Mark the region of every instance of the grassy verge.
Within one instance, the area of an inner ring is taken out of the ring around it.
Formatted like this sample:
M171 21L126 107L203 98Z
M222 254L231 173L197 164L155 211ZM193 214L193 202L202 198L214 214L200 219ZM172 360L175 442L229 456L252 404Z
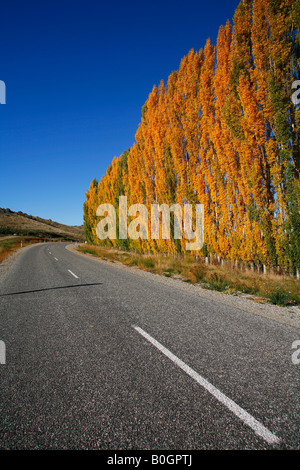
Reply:
M207 265L201 261L196 261L192 256L176 257L169 255L156 254L154 255L145 255L123 251L116 249L85 244L78 246L77 250L83 253L87 253L105 260L117 261L129 266L135 266L141 269L168 277L176 277L193 284L197 284L206 289L210 289L230 294L235 294L242 293L256 296L258 301L267 301L273 304L282 306L295 305L300 305L300 281L287 276L271 274L260 274L249 271L242 272L225 265L223 266Z
M35 237L21 237L15 236L9 237L5 236L5 239L1 240L2 236L0 239L0 263L3 261L19 249L21 248L21 240L22 242L22 246L25 247L25 246L45 241L56 241L52 239L48 240Z

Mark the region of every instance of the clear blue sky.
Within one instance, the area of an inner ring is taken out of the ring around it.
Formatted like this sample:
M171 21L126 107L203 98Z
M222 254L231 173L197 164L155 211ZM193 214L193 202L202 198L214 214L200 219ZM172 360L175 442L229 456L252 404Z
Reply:
M171 72L178 69L181 60L190 50L203 48L208 36L215 45L219 26L232 19L238 0L212 0L208 1L180 0L116 1L88 0L10 0L1 3L0 28L1 48L0 77L6 84L6 105L0 105L0 207L8 208L72 225L81 225L85 193L94 177L100 180L113 158L132 146L141 115L141 109L154 85L158 85L161 79L166 81Z

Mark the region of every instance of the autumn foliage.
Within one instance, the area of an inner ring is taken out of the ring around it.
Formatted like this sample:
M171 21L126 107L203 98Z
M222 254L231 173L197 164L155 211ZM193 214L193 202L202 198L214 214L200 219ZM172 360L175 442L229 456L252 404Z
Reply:
M181 61L179 69L170 75L167 82L154 87L142 109L142 116L132 147L119 157L114 159L99 183L94 179L87 192L84 207L84 221L86 237L89 242L97 244L103 243L96 237L96 226L99 219L96 215L96 208L103 203L111 203L117 208L119 195L127 195L129 205L140 202L150 208L150 204L203 203L205 211L205 244L199 255L280 267L292 272L300 268L300 108L291 99L293 82L300 79L300 2L296 0L242 0L236 9L232 24L228 21L225 26L220 27L216 47L208 40L203 50L191 51ZM176 253L184 251L184 243L171 237L171 240L107 240L106 243L143 252L163 252Z

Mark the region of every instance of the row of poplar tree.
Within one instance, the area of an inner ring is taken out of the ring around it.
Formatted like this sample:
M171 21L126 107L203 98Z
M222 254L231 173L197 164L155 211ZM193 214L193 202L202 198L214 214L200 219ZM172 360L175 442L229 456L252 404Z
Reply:
M99 183L94 178L87 192L84 207L84 225L87 242L103 244L98 238L95 230L100 218L96 216L96 208L103 203L111 203L118 209L119 195L127 195L128 204L141 203L149 207L152 203L166 204L183 203L204 204L205 243L199 255L216 256L223 259L240 260L268 266L278 266L290 272L300 270L300 104L291 97L299 79L300 53L300 0L242 0L236 9L232 24L228 22L219 29L216 47L208 39L203 50L191 51L181 61L179 69L170 75L167 82L154 87L142 109L142 116L132 147L114 159ZM184 252L185 241L171 240L106 240L105 243L145 252Z

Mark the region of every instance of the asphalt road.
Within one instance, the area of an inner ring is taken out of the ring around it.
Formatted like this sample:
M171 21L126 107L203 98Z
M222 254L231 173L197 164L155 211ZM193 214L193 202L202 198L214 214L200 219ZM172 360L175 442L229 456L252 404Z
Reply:
M212 301L118 268L70 252L63 243L47 243L25 248L0 284L0 337L6 348L6 364L0 364L0 449L170 449L300 449L300 423L299 388L300 366L292 363L292 343L300 338L300 330L248 312Z

